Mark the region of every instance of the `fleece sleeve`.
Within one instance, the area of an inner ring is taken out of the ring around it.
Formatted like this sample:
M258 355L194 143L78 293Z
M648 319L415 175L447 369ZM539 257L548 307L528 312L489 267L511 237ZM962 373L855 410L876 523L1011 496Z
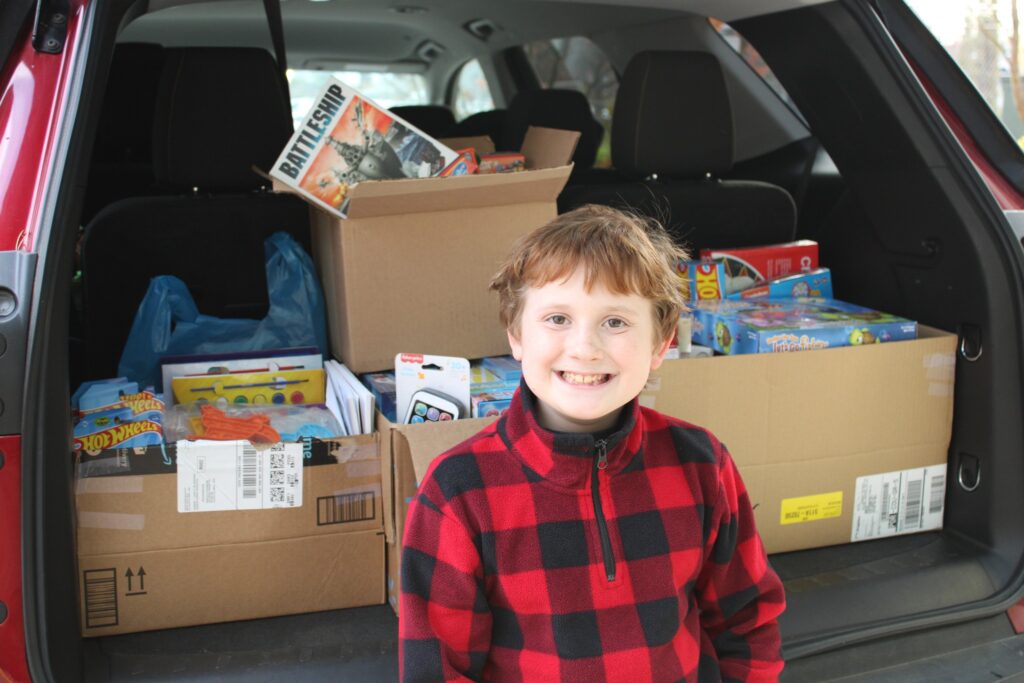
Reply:
M490 647L492 619L483 588L482 563L480 553L470 533L463 524L441 510L439 506L423 494L415 498L406 521L401 564L401 593L399 609L399 650L400 674L402 682L423 681L457 681L480 680Z
M760 537L756 530L749 498L731 457L724 446L719 445L718 497L712 508L711 532L705 552L704 567L697 585L703 630L710 638L717 653L723 681L761 682L776 681L783 667L780 636L777 619L786 606L782 583L769 565Z

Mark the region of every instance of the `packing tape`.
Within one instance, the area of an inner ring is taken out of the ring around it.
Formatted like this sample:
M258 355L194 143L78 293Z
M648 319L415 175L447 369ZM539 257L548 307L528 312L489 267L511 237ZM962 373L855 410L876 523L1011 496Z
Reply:
M954 384L950 381L945 382L929 382L928 389L928 394L931 396L951 396L954 392Z
M333 450L332 453L337 459L338 463L349 463L353 461L366 460L377 460L378 456L378 445L374 442L359 445L347 443L338 448Z
M655 409L656 398L654 396L647 394L640 394L638 398L638 403L643 407L650 409Z
M951 352L947 353L940 353L926 354L922 359L923 365L927 368L938 367L955 366L955 354Z
M659 376L653 376L648 378L648 379L642 392L656 392L660 390L661 386L662 378Z
M134 476L114 476L77 479L75 483L75 495L91 494L143 493L143 476L132 475Z
M81 459L77 465L76 477L82 479L105 476L123 474L131 471L131 467L130 462L127 457L104 457L95 459Z
M380 476L381 471L381 462L377 459L372 460L363 460L346 463L346 475L351 478Z
M78 527L83 528L111 529L134 530L139 531L144 529L145 515L137 514L80 511L78 515Z

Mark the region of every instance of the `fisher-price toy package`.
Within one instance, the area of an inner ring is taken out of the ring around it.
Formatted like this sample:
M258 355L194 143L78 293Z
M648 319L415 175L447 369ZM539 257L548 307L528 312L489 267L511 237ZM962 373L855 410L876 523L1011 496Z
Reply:
M830 268L819 268L809 272L796 274L757 284L750 288L728 294L725 298L731 299L776 298L820 298L831 299L833 295Z
M702 260L719 260L724 264L726 280L726 293L732 293L750 288L759 281L769 281L790 274L810 271L819 267L818 258L818 244L810 240L799 240L794 242L746 248L702 249L700 255Z
M716 352L728 355L748 353L765 353L820 349L914 339L917 335L917 322L833 299L751 299L744 301L729 300L700 302L694 306L693 341L713 348Z

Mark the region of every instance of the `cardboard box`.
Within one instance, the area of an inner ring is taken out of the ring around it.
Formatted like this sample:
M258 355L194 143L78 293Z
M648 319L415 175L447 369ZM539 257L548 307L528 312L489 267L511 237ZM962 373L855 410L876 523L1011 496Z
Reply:
M919 339L860 347L846 347L798 353L708 357L667 361L655 372L640 398L642 404L710 429L729 449L747 486L759 531L770 554L940 528L948 447L951 435L956 335L919 325ZM461 420L443 425L395 426L378 415L384 466L392 479L385 492L389 602L397 612L401 541L406 512L417 485L433 458L478 431L494 419ZM922 484L921 514L916 527L907 523L907 490ZM866 526L864 510L873 506L892 526L888 529ZM885 488L897 507L889 510L862 496Z
M428 423L415 425L397 424L391 422L378 412L377 419L382 461L385 472L390 473L390 484L385 476L384 499L384 524L387 543L387 598L397 615L400 590L400 575L401 543L407 511L417 488L418 478L422 476L430 462L438 455L475 434L497 418L464 419L443 423Z
M918 481L916 470L928 468L928 504L937 505L940 524L943 489L935 488L935 467L944 474L951 440L956 335L919 325L919 339L882 344L791 353L727 356L664 362L641 395L642 404L710 429L729 449L747 486L759 531L770 554L850 542L855 539L858 496L878 476L903 471L905 480ZM915 529L902 524L898 533L927 530L928 524Z
M178 475L169 464L157 469L158 454L122 454L121 474L76 479L77 542L83 636L100 636L383 603L385 598L384 511L378 434L311 443L313 448L331 453L336 463L302 466L302 506L289 508L178 513ZM138 457L139 468L132 469L132 457ZM310 461L324 462L323 453Z
M572 168L570 161L579 133L531 127L522 146L529 170L518 173L363 182L353 188L346 221L319 210L312 210L313 253L325 292L332 352L356 374L392 368L395 353L410 352L474 358L507 353L507 337L497 317L496 300L486 287L501 261L506 258L515 240L557 216L556 200ZM286 187L277 183L274 188L287 191Z

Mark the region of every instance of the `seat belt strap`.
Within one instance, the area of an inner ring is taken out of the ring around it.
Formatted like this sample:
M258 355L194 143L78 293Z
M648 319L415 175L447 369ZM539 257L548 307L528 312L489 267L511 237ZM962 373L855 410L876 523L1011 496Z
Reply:
M280 0L263 0L265 10L271 35L276 60L283 74L286 73L287 69Z

